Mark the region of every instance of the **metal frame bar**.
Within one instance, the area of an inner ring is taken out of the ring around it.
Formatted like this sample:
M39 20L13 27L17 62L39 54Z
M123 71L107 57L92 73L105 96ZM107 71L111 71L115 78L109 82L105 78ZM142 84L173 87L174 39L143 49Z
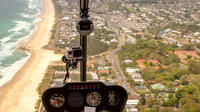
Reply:
M80 44L82 47L83 54L83 58L80 62L80 80L83 81L87 81L87 76L86 72L87 74L87 68L86 70L87 64L87 36L80 35ZM80 0L80 18L83 19L88 18L88 11L89 7L88 9L89 4L89 0Z

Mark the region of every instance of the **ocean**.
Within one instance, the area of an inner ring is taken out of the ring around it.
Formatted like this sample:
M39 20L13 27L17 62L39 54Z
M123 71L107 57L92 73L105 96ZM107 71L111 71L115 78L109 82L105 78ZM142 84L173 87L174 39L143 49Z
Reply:
M41 20L39 17L43 9L43 4L42 0L0 0L0 86L1 86L12 79L12 78L16 73L26 62L30 57L32 55L29 53L18 49L19 45L18 47L19 42L29 37L33 32L36 28L36 23L40 22Z

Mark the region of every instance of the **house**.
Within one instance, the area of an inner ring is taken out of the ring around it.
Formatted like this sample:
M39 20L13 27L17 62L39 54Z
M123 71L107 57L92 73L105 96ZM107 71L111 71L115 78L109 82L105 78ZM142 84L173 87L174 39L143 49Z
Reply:
M67 17L64 17L60 20L69 20L70 18L66 16Z
M55 77L64 77L66 75L66 71L55 71L54 76Z
M98 81L99 79L99 78L96 72L89 72L89 73L91 76L93 80Z
M135 73L136 72L141 70L138 68L126 67L126 71L128 74Z
M141 86L142 85L144 84L144 80L142 79L131 79L134 80L137 84L138 82Z
M145 86L135 86L136 89L147 89L147 87Z
M101 74L109 74L111 72L108 70L99 70L98 73Z
M62 45L66 44L64 43L66 42L64 42L60 39L59 39L57 44Z
M126 108L126 112L138 112L138 109L136 108Z
M139 99L128 99L126 105L138 105L139 101Z
M110 40L110 42L114 43L119 41L115 39L111 39L113 40Z
M127 43L134 44L136 43L136 38L129 36L128 35L127 42Z
M132 79L141 79L141 77L142 79L141 74L137 73L132 73L131 75Z
M98 73L101 74L109 74L110 73L109 68L110 67L98 67Z
M134 108L138 105L139 101L139 99L128 99L126 104L126 108Z
M186 63L188 62L185 60L188 56L191 56L193 58L199 58L199 56L196 51L175 51L174 53L180 58L181 62Z
M126 64L132 63L133 61L134 60L127 59L123 62Z
M109 67L98 67L98 70L109 70Z
M146 67L144 64L145 59L144 61L144 59L140 59L136 61L140 69L145 69Z
M156 65L160 65L160 62L156 60L150 59L146 60L144 59L140 59L136 61L138 65L140 68L141 69L145 69L146 67L144 63L144 62L148 62L153 64ZM161 67L157 66L152 67L157 70L160 69L160 68ZM166 68L166 66L163 66L163 68Z
M54 79L50 82L53 84L63 84L63 80L65 79L62 78L58 78L60 79Z
M152 89L156 90L160 90L162 91L165 90L163 91L167 90L166 86L162 85L164 84L159 83L157 84L153 84L151 85Z

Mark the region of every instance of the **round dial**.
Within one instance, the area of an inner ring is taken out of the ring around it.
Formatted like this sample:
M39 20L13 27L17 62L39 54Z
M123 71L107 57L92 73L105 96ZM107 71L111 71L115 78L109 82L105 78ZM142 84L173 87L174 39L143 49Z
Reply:
M80 107L82 104L84 100L84 99L81 93L77 92L73 92L69 94L67 98L67 101L70 106L75 107Z
M103 110L101 110L99 111L97 112L109 112L111 111Z
M115 91L109 91L108 93L108 97L107 101L108 105L113 106L117 105L119 103L120 99L119 94Z
M86 100L88 104L88 105L93 106L98 106L101 102L101 95L97 92L91 92L93 93L89 93L86 98Z
M56 93L52 95L51 96L49 101L52 106L58 108L64 105L65 99L65 98L62 94L58 93Z

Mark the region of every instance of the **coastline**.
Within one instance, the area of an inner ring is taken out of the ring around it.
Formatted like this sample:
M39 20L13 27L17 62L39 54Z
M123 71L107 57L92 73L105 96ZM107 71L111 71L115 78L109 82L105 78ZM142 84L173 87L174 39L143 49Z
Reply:
M35 111L35 105L39 97L38 95L37 88L43 77L46 69L47 67L51 62L51 61L55 61L60 60L61 56L59 55L54 54L54 53L55 52L47 50L41 48L47 44L51 36L51 30L54 24L55 20L54 15L55 17L55 11L52 0L44 0L43 2L44 8L40 16L42 20L36 25L36 29L28 40L24 44L24 42L20 44L21 48L22 46L28 48L28 52L32 54L31 55L28 61L24 65L16 74L13 78L12 80L0 87L0 112L14 112L12 111L21 112L31 112Z

